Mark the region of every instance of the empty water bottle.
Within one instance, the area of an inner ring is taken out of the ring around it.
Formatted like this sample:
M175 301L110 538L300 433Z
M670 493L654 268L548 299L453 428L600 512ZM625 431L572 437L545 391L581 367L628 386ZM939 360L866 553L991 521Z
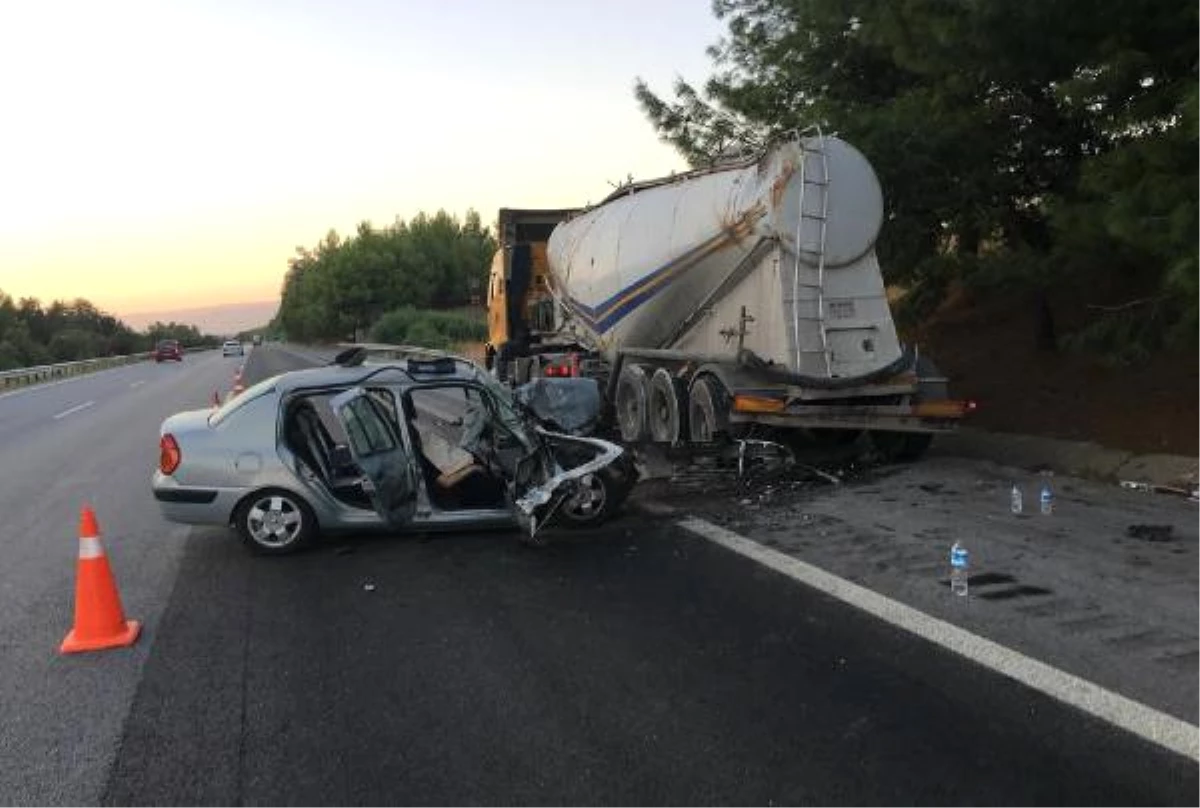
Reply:
M1022 493L1019 487L1015 484L1011 488L1010 504L1012 514L1021 514L1023 510L1023 502Z
M1041 515L1050 515L1053 510L1053 492L1048 481L1044 481L1042 485L1039 498Z
M969 561L968 550L956 541L950 550L950 563L951 567L950 582L951 592L956 595L964 596L968 594Z

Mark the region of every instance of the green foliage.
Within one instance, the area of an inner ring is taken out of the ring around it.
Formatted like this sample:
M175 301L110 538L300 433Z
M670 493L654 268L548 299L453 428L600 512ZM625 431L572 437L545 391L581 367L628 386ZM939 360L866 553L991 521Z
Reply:
M5 370L108 356L133 354L148 351L158 339L175 338L187 347L214 346L220 343L218 338L201 334L194 326L173 323L167 324L157 323L142 334L135 332L115 317L99 310L87 300L77 299L71 302L55 301L44 309L37 299L23 298L17 302L0 290L0 370Z
M1083 295L1112 279L1136 277L1139 289L1156 300L1150 328L1105 326L1111 338L1078 340L1090 349L1111 350L1115 342L1195 344L1197 317L1197 6L1172 0L1076 0L1014 4L1007 0L894 0L714 0L714 13L728 24L728 34L709 50L715 70L701 90L678 80L672 99L662 99L640 80L634 95L661 137L697 166L818 123L861 149L873 163L885 191L886 219L878 250L888 281L913 288L908 306L927 313L952 279L995 290L1078 288Z
M439 349L445 349L467 342L478 342L486 338L486 325L476 318L460 314L442 311L421 311L411 307L403 307L384 314L371 330L370 337L372 341L400 345L409 345Z
M270 328L287 333L288 338L299 341L355 339L386 312L407 306L416 309L439 308L463 305L485 290L487 270L497 244L474 211L469 211L462 222L443 211L432 216L422 213L409 222L399 220L392 226L378 229L363 221L353 236L343 239L333 230L312 250L300 248L289 262L279 314Z

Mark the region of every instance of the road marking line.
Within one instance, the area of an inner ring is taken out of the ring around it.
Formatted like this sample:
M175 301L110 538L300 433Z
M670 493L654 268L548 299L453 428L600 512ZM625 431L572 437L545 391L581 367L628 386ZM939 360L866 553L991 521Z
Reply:
M144 379L131 383L130 388L136 388L146 383Z
M784 553L772 549L731 531L695 517L689 517L676 522L680 527L822 592L1049 696L1193 760L1200 760L1200 728L1034 659L839 577Z
M57 420L63 418L80 411L88 408L94 405L95 401L88 401L86 402L59 413L53 416L53 420Z

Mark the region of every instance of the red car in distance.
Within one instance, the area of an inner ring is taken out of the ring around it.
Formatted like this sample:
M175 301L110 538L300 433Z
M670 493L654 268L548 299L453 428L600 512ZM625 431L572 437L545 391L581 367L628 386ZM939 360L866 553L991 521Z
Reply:
M183 351L178 341L174 340L162 340L157 343L154 353L154 361L159 362L169 360L182 361L183 357Z

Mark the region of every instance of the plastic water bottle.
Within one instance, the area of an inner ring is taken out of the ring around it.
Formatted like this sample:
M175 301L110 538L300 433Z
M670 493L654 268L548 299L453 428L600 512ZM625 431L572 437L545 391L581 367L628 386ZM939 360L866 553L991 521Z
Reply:
M1053 492L1048 480L1041 485L1039 501L1041 514L1046 515L1050 515L1053 511Z
M1011 512L1015 515L1020 515L1023 511L1023 502L1022 493L1019 487L1015 483L1011 490Z
M951 570L950 585L952 593L959 596L966 596L968 592L969 560L969 552L959 542L955 542L950 551L950 560Z

